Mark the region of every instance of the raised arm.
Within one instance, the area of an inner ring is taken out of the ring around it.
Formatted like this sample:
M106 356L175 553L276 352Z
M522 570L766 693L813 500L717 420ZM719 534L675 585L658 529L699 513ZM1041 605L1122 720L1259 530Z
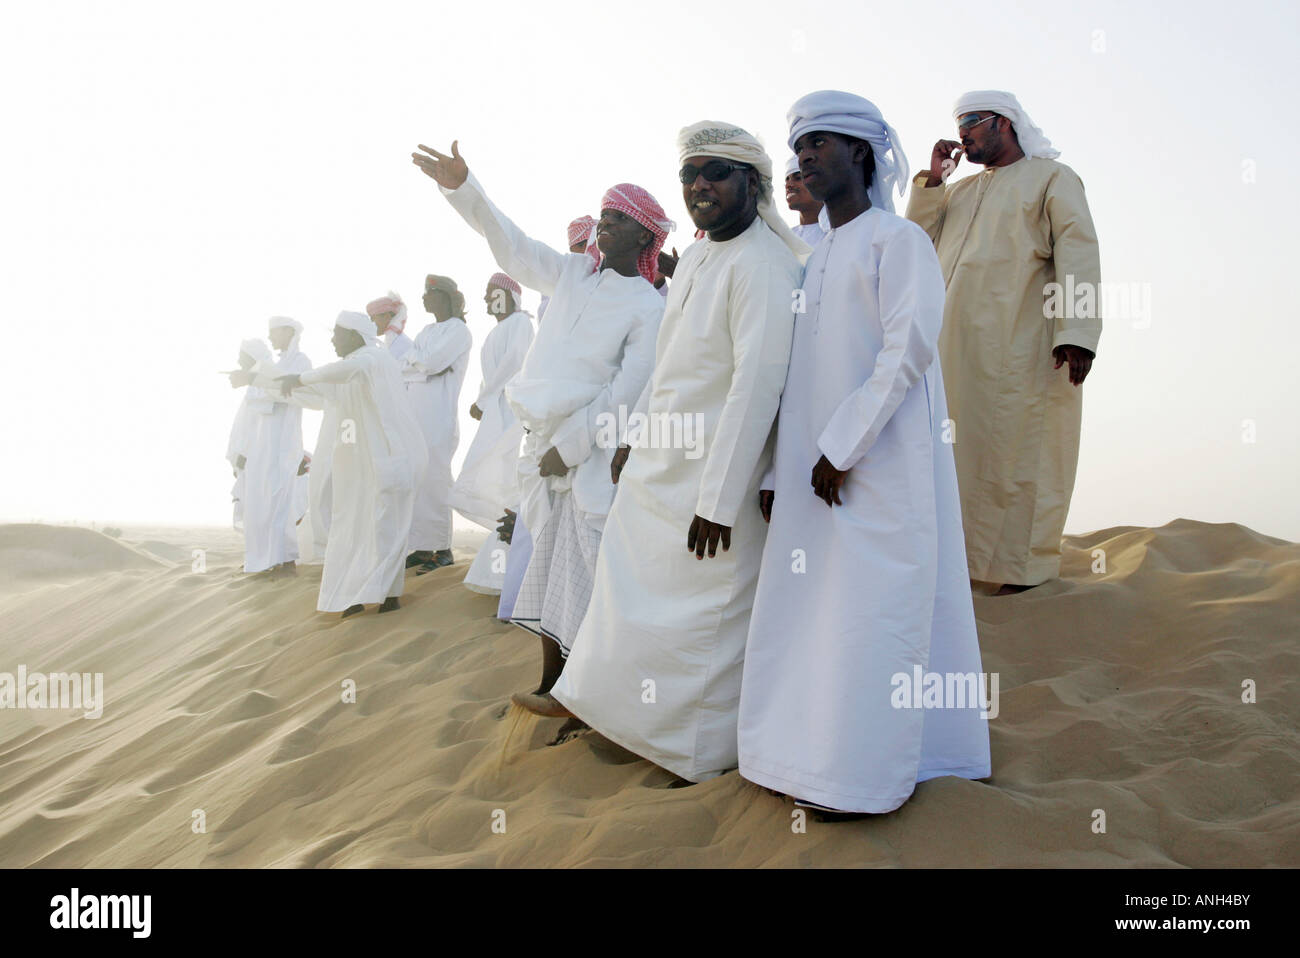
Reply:
M453 141L450 157L423 145L412 155L414 164L438 183L441 190L452 206L476 232L485 237L499 267L523 285L548 295L553 294L568 255L557 251L542 242L531 239L491 202L459 153L457 142Z

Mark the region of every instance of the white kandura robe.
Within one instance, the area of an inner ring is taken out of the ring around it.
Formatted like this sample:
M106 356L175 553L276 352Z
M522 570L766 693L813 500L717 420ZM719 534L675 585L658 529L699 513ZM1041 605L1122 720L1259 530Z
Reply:
M482 594L500 595L504 583L509 546L494 534L505 508L514 506L519 500L518 462L523 430L505 398L504 387L519 371L533 338L532 320L526 312L518 311L496 323L485 339L480 352L480 366L484 377L475 404L481 412L479 425L451 494L452 507L468 519L488 529L490 534L466 574L464 586Z
M802 240L811 247L815 247L826 233L823 223L818 222L810 224L799 224L792 227L792 231Z
M483 377L480 390L474 402L481 412L479 425L451 494L452 507L470 521L494 531L506 507L515 504L519 497L517 463L523 430L505 397L505 386L517 374L532 343L534 334L531 318L526 312L518 311L496 323L483 342L480 353L480 365Z
M402 373L410 405L423 432L428 469L417 493L409 540L410 551L437 551L450 548L452 540L452 509L449 501L453 482L451 463L459 438L458 413L459 395L467 371L472 339L463 317L453 317L444 321L431 323L419 332L402 358Z
M889 812L905 802L917 782L947 774L979 779L990 775L989 735L978 698L962 709L893 708L894 676L913 682L913 669L980 676L981 662L966 564L952 445L944 440L945 398L937 352L945 289L933 246L919 226L891 213L872 208L828 234L814 250L805 270L806 313L797 316L790 365L778 419L773 488L775 497L745 654L738 735L740 773L753 782L819 805L848 812ZM813 494L810 474L823 453L834 467L849 471L833 508Z
M246 461L256 444L258 420L272 407L273 401L265 390L252 385L245 387L228 439L226 458L234 472L235 480L231 490L232 502L232 527L242 532L244 526L244 501L246 481L245 468L239 465L239 459L242 455Z
M634 448L622 473L601 546L590 607L553 695L600 733L687 780L700 781L736 767L736 723L745 640L766 529L757 504L758 485L770 459L769 439L786 373L793 327L792 296L801 271L794 253L758 218L739 236L723 243L701 238L683 253L668 294L652 379L640 404L651 414L702 415L704 432L697 448ZM731 550L698 560L685 544L694 515L731 527Z
M303 387L294 391L316 397L338 425L332 456L331 522L317 609L336 613L356 604L378 603L390 596L401 596L415 494L428 462L423 436L412 412L396 361L381 346L365 345L337 361L302 374Z
M618 439L616 426L620 407L629 412L649 380L664 300L643 276L623 276L610 269L599 270L589 254L562 253L527 236L492 203L472 174L460 188L443 194L471 227L484 236L500 268L522 284L552 297L522 368L505 389L506 400L527 431L519 464L521 499L519 515L530 532L533 549L513 611L516 624L554 639L567 652L589 599L600 533L615 495L609 469ZM541 458L552 445L570 468L564 475L542 478L538 470ZM554 565L569 570L562 580L549 574ZM563 515L566 524L549 525L553 514Z
M298 558L296 521L300 517L293 512L295 482L302 455L301 407L287 402L274 400L274 392L267 391L266 401L255 404L256 413L251 424L251 452L247 452L242 498L245 545L244 572L251 573L264 571ZM272 367L261 367L262 373L273 378L303 373L312 367L306 354L295 348L284 352Z

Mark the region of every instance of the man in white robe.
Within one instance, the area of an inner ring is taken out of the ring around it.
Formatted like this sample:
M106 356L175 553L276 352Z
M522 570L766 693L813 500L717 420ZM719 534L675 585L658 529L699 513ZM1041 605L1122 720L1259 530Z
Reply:
M272 392L254 406L256 413L249 424L247 462L244 469L242 494L245 549L244 572L249 573L268 572L291 573L298 556L296 521L293 511L294 486L302 456L301 408L277 399ZM311 362L298 348L302 325L285 317L273 317L268 324L272 346L281 353L279 359L271 365L263 362L261 371L272 377L302 372L311 368ZM251 382L254 375L252 371L231 375L232 385L243 386Z
M228 438L226 457L231 466L235 480L231 490L232 504L232 527L238 531L244 531L244 503L247 459L256 444L258 421L272 406L274 401L266 391L250 384L254 376L272 366L274 362L271 352L265 341L258 339L246 339L241 342L238 359L239 371L228 374L232 387L245 389Z
M792 156L787 162L784 186L787 206L799 216L799 223L792 228L793 232L810 247L815 247L825 232L818 218L824 205L815 199L803 183L797 157Z
M518 462L523 430L505 398L505 388L518 372L531 345L534 333L530 315L519 308L522 290L517 282L504 273L495 273L488 281L484 299L489 315L496 318L495 326L485 339L480 351L481 387L469 413L480 424L452 490L451 503L454 509L471 521L492 531L465 575L464 586L482 594L499 595L502 591L510 547L494 533L506 509L517 506L519 499Z
M779 412L772 484L759 500L770 523L750 626L741 691L738 738L740 775L813 806L844 813L884 813L899 807L922 780L947 775L985 779L990 773L989 736L981 711L981 662L965 559L953 449L944 436L946 409L937 349L945 295L937 257L924 230L894 213L890 189L907 185L907 162L893 131L871 102L851 94L824 90L799 99L790 110L790 140L810 192L825 203L829 230L807 261L803 286L806 310L797 315L790 365ZM941 674L970 698L927 710L894 694L918 672Z
M417 334L402 360L402 374L411 405L425 437L428 472L418 492L410 534L411 553L406 565L419 567L417 575L455 562L451 548L453 527L450 498L453 481L451 464L459 439L458 407L461 388L468 368L472 338L464 319L464 296L450 278L431 274L426 277L424 306L436 319Z
M542 637L543 668L538 690L513 696L516 703L544 714L565 714L548 695L587 610L602 532L614 495L610 466L618 440L616 423L636 401L649 379L664 301L651 284L658 253L673 226L649 192L628 183L609 188L602 199L597 238L601 262L587 252L566 255L528 237L490 202L453 143L450 157L422 146L414 162L437 182L453 208L487 240L496 262L519 282L552 296L548 311L519 374L506 388L507 400L527 432L520 461L522 493L521 518L533 540L533 551L514 606L512 621Z
M745 640L766 529L757 505L758 485L770 458L769 440L789 359L793 322L792 305L805 246L782 220L772 201L772 162L752 135L730 124L708 121L683 128L678 140L684 201L695 225L707 234L682 253L669 290L652 379L637 406L649 418L631 422L626 442L633 447L620 474L619 489L605 529L590 606L553 696L604 736L689 781L702 781L736 767L736 723ZM699 431L686 443L688 423Z
M333 342L339 361L278 380L283 394L310 393L330 411L338 425L332 458L333 464L331 524L318 602L320 612L342 612L344 617L360 612L365 604L380 603L380 613L399 608L415 496L428 461L423 435L411 409L396 361L377 342L373 323L366 314L344 311L336 319Z

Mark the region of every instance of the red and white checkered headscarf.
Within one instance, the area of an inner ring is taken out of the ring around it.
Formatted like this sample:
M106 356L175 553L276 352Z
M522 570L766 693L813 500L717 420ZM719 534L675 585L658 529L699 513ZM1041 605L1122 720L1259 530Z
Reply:
M403 331L407 318L407 309L400 296L396 293L390 290L387 296L379 298L368 303L366 307L366 312L372 319L377 315L384 313L394 313L388 323L385 332L391 332L395 335Z
M623 183L612 187L603 195L600 210L612 209L629 216L652 233L654 237L652 241L638 256L637 265L638 272L650 283L654 283L658 255L668 235L675 227L675 223L669 219L661 206L649 192L633 184Z
M591 238L597 224L595 218L585 215L572 220L567 227L568 245L571 249L577 242L584 242L584 247Z
M503 272L496 272L488 279L488 284L513 293L516 299L516 305L519 305L519 299L522 294L522 289L519 283Z

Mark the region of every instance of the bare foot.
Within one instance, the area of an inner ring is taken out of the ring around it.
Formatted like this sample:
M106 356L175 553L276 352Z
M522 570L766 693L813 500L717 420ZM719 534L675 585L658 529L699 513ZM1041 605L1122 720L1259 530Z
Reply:
M377 612L381 614L399 609L400 605L398 597L394 596L389 596L379 607Z
M343 612L340 617L342 619L358 613L362 612L365 607L361 604L354 604Z
M550 746L555 746L563 744L577 737L583 731L589 729L588 725L580 719L571 716L561 727L554 738L546 744Z
M563 717L574 718L573 714L561 703L549 693L539 695L534 693L514 693L511 697L512 701L529 712L547 717Z

